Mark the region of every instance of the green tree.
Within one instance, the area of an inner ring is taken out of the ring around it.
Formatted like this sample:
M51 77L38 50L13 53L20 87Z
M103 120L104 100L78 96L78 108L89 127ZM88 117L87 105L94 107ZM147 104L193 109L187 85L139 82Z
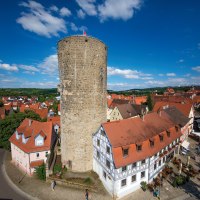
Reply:
M35 172L36 172L37 177L41 180L46 180L46 168L45 164L41 164L43 165L37 167Z
M25 110L26 119L27 118L29 118L34 120L41 121L41 119L39 115L33 111L31 110Z
M152 111L153 107L152 99L150 94L148 94L147 99L147 103L149 111Z
M9 139L15 131L18 126L19 128L20 123L26 118L28 118L39 121L42 121L39 115L35 113L31 110L26 110L25 113L20 113L22 112L16 113L13 112L11 115L7 116L6 117L6 118L0 121L0 147L2 147L8 150L10 150L10 144Z

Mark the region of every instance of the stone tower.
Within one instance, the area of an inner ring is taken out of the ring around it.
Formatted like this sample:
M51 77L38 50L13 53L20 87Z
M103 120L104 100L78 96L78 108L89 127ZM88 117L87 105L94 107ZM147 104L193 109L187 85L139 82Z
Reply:
M60 83L61 105L61 149L62 163L66 166L74 171L84 172L92 169L93 152L92 135L99 127L101 123L106 121L106 104L107 82L107 48L104 43L94 38L83 35L84 36L73 36L65 38L58 42L58 57L59 65Z

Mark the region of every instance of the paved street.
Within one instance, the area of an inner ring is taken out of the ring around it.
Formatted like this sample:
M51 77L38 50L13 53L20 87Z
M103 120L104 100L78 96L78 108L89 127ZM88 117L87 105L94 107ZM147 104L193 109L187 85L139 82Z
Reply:
M7 179L4 173L3 159L4 157L5 151L2 149L0 149L0 200L2 199L7 200L7 199L20 200L27 200L23 195L16 191Z

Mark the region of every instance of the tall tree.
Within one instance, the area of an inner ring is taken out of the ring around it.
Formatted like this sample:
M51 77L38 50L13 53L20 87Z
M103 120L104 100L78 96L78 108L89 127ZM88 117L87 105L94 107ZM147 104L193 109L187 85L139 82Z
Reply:
M149 111L152 111L153 107L153 104L152 99L150 94L148 94L147 99L147 103Z

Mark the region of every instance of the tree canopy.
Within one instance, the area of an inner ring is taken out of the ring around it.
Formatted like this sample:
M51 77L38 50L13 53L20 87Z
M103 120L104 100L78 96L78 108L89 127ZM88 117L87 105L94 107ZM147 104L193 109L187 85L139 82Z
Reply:
M8 141L9 139L15 131L18 126L19 128L20 123L26 118L28 118L39 121L42 121L39 115L34 112L31 110L26 110L25 113L20 113L22 112L16 113L12 113L11 115L7 116L6 117L6 118L0 121L0 147L2 147L8 150L10 150L10 142Z

